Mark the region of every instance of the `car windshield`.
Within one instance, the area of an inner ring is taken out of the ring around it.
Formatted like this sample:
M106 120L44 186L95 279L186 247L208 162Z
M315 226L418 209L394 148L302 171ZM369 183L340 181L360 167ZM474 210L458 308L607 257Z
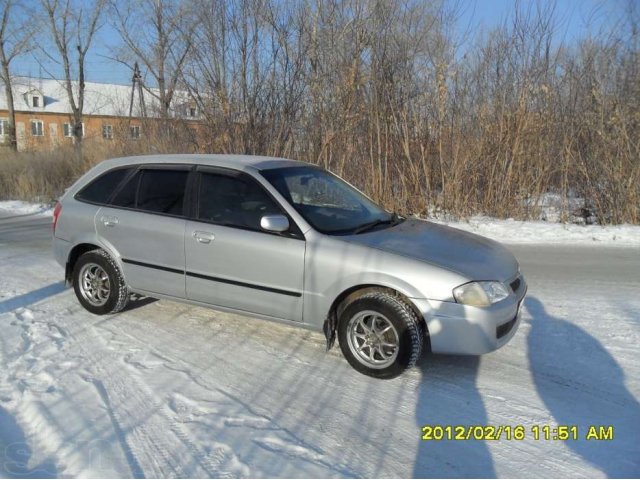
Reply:
M290 167L267 170L260 172L298 212L318 231L329 234L345 234L360 233L381 225L392 226L400 220L394 215L386 211L338 177L320 168L302 166L304 167Z

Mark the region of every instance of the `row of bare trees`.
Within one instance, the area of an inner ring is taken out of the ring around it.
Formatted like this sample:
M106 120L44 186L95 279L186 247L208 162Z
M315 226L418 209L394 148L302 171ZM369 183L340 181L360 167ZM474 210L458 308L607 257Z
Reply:
M404 212L425 213L434 208L463 215L482 213L499 216L536 217L538 201L548 192L585 199L585 209L594 212L601 223L640 222L640 93L639 8L631 1L607 30L587 31L584 37L564 42L562 22L553 2L515 3L513 13L503 24L484 34L462 39L457 33L458 12L441 3L406 0L325 0L285 3L274 0L198 0L191 4L201 22L188 35L191 52L181 71L183 86L191 91L205 116L209 133L205 150L279 155L312 161L338 172L390 207ZM567 202L563 215L571 213Z
M301 0L293 3L276 0L95 0L91 3L68 0L40 0L48 18L47 33L54 48L48 53L63 65L67 84L79 79L79 89L67 88L77 124L81 119L85 55L101 25L107 24L119 34L113 57L130 66L139 61L160 119L169 119L176 107L176 93L188 91L204 121L206 133L189 139L189 148L199 151L262 154L292 157L317 163L339 173L390 208L407 213L427 213L434 208L460 215L479 213L526 218L538 216L537 201L548 192L583 198L601 223L640 222L640 104L639 11L636 3L630 0L618 21L609 21L605 30L585 29L583 37L566 41L562 21L552 2L515 3L510 17L493 30L479 34L461 33L459 12L451 2L411 0ZM165 145L169 138L158 138L152 143ZM163 136L171 129L159 128L156 135Z

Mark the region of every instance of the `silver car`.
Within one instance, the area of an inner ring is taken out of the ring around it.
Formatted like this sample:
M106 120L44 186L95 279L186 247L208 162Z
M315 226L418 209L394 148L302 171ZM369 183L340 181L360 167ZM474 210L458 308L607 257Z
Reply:
M514 256L499 243L451 228L389 213L339 177L312 164L266 157L223 155L159 155L112 159L101 163L83 176L65 193L54 210L53 250L81 304L93 314L109 314L123 310L131 293L180 301L324 331L329 349L337 338L345 358L359 372L379 378L393 378L416 363L427 345L433 352L480 355L505 345L516 332L526 285Z

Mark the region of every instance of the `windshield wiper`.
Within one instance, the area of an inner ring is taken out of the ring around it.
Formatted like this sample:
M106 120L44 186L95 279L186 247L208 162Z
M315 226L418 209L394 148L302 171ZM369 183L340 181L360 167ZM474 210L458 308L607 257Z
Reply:
M377 219L371 222L366 223L358 227L353 230L352 234L358 234L370 230L375 227L381 225L386 224L390 224L394 226L402 222L404 219L395 213L391 217L387 219Z

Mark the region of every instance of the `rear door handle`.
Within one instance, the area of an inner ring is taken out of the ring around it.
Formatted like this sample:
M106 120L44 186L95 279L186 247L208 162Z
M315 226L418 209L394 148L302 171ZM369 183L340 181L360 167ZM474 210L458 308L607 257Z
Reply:
M212 233L201 231L193 231L193 236L199 243L208 244L213 240L215 239L215 237Z
M101 220L104 225L108 227L112 227L118 224L119 220L118 221L118 217L112 216L103 216L102 215Z

